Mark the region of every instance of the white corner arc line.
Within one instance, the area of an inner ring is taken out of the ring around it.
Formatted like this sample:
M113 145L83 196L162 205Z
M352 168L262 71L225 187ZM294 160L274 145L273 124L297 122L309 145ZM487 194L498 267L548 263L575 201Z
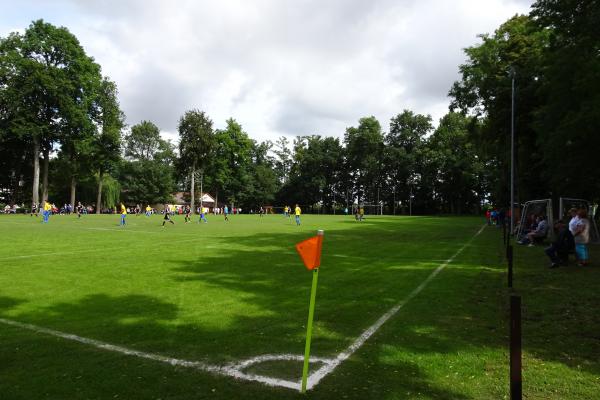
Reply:
M220 366L198 361L192 361L168 357L159 354L149 353L120 346L100 341L26 323L0 318L0 323L11 326L73 341L100 349L165 363L170 365L197 369L203 371L244 380L260 382L270 386L278 386L296 390L300 390L301 386L299 381L297 382L265 376L246 373L241 370L235 365ZM280 356L267 356L267 358L277 359Z
M441 264L416 288L408 295L384 314L372 325L368 328L351 344L343 351L336 356L331 362L327 363L309 376L307 380L307 390L314 388L323 378L333 372L337 366L347 359L363 345L378 330L405 305L413 298L419 294L428 284L432 280L447 266L482 232L486 225L483 225L480 230L449 258Z

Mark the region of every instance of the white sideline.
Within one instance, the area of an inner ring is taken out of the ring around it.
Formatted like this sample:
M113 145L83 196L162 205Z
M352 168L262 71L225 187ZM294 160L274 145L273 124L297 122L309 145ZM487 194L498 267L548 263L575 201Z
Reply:
M466 248L484 229L485 225L480 228L481 229L448 259L440 265L416 288L405 298L394 306L382 316L372 325L368 328L347 348L335 357L331 363L327 363L308 377L307 382L307 389L315 387L324 377L333 372L336 367L351 356L357 350L387 321L393 316L406 304L423 290L431 280L432 280Z
M165 363L175 366L187 367L244 380L260 382L270 386L287 388L297 390L301 390L301 380L293 381L242 372L249 367L262 362L283 360L290 361L303 361L303 355L283 354L268 354L259 356L222 366L210 364L198 361L191 361L163 356L158 354L144 352L100 341L26 323L0 318L0 323L89 345L96 348ZM307 390L311 390L325 377L333 372L339 365L350 357L355 352L407 303L416 296L475 239L484 230L485 224L480 230L449 258L440 265L416 288L407 296L389 310L367 329L349 346L334 358L311 357L311 362L324 363L318 370L310 374L307 381Z

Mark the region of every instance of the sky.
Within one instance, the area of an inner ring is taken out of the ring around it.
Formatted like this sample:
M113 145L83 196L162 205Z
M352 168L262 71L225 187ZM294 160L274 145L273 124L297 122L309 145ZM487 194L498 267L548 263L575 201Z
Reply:
M14 31L22 32L33 20L40 19L69 29L79 40L87 53L101 65L104 74L117 83L120 103L130 126L145 120L154 121L165 137L177 142L177 123L186 110L195 109L205 111L213 121L215 128L223 128L228 117L236 119L253 139L274 141L281 136L313 135L342 137L347 127L356 126L360 118L374 115L387 132L390 119L405 109L432 116L435 124L448 110L448 90L459 77L458 66L465 61L463 49L479 42L477 34L491 33L503 22L516 14L528 13L532 0L255 0L251 1L67 0L0 0L0 38Z

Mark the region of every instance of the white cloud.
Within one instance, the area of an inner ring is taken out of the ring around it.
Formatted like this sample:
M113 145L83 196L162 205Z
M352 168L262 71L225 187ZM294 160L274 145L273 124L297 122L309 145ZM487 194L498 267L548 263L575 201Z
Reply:
M341 136L347 126L355 125L361 116L375 115L386 129L391 117L407 108L432 115L436 121L446 112L448 101L446 95L451 85L458 77L458 66L464 59L462 49L477 42L476 34L492 31L514 14L528 12L529 1L424 0L334 1L299 0L295 1L150 1L73 1L49 4L39 1L26 1L10 7L0 19L0 35L4 35L21 22L23 28L32 20L39 18L67 27L78 37L88 53L102 65L104 73L117 82L122 106L131 125L145 119L154 121L169 138L174 139L178 120L187 109L196 108L206 111L220 128L230 116L237 119L254 139L273 139L281 135L313 134Z

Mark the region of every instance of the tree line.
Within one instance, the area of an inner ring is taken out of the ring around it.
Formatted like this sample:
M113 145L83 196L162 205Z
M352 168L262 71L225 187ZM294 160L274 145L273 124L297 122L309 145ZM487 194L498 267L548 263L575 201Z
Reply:
M299 136L290 141L285 135L274 142L253 140L234 118L227 120L224 129L215 129L209 115L195 108L184 112L178 123L179 142L177 146L161 137L159 127L147 120L127 128L115 85L66 28L58 28L41 20L33 22L23 34L14 33L0 40L0 195L7 202L38 202L49 197L59 203L95 203L98 212L121 201L129 204L170 202L175 191L187 192L186 201L197 205L199 193L211 192L220 204L227 202L249 209L265 205L303 204L329 211L356 203L381 205L388 213L405 213L410 203L416 213L475 213L486 203L508 206L509 180L511 101L511 69L516 72L515 108L517 197L520 201L564 195L597 200L600 182L594 160L600 139L596 132L600 119L600 55L599 8L596 2L547 0L535 2L529 15L518 15L505 22L492 34L481 35L479 44L465 49L466 62L458 67L462 78L450 87L450 110L434 128L432 117L405 110L394 116L384 128L374 116L366 116L345 131L342 139L318 135Z

